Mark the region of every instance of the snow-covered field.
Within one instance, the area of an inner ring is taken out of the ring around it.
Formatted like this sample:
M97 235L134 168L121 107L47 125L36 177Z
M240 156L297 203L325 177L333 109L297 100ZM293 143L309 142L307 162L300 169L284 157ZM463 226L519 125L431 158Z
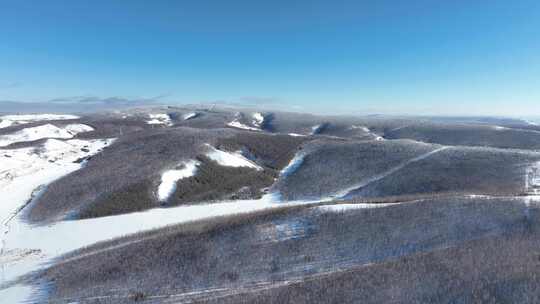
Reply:
M57 179L81 168L85 164L79 160L97 153L114 141L114 139L80 140L71 140L63 141L56 139L49 139L39 146L26 148L1 150L0 161L0 195L2 199L0 203L0 212L2 224L2 241L0 253L0 259L2 266L1 281L0 286L29 271L33 270L50 255L31 241L23 245L18 244L21 232L33 228L21 222L20 213L27 204L34 196L39 195L39 191L48 184ZM31 291L27 288L13 287L9 295L18 297L25 293ZM6 291L0 291L0 296L8 296ZM16 297L12 303L16 303ZM40 234L40 238L45 236Z
M27 128L21 130L7 135L0 136L0 147L4 147L14 143L22 142L26 142L38 140L46 138L56 138L65 139L72 138L79 133L92 131L94 129L92 127L82 124L72 124L61 127L58 127L51 124L47 124L45 125Z
M0 128L8 127L14 125L18 125L41 121L64 120L80 119L80 116L71 115L49 114L26 114L24 115L8 115L0 116Z
M33 270L49 256L46 252L31 242L19 247L14 240L18 240L17 235L29 226L21 222L20 214L28 204L35 197L50 183L55 180L79 169L84 165L84 159L99 152L114 141L114 139L102 139L84 140L72 139L76 134L94 130L89 126L82 124L70 124L60 127L50 124L40 126L25 128L0 137L0 146L5 147L17 142L27 142L42 139L47 140L29 147L14 149L0 149L0 217L2 228L0 255L1 274L0 293L0 298L7 303L19 303L32 289L22 286L15 286L7 289L2 287L18 276ZM78 119L76 115L64 115L44 114L42 115L10 115L1 117L3 126L22 124L39 121Z

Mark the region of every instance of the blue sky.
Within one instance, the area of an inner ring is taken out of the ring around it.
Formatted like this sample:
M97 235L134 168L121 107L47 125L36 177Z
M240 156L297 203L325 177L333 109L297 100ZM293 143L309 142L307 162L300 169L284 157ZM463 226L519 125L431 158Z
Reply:
M155 0L109 1L50 0L46 1L0 0L0 100L38 102L80 100L84 98L135 100L157 100L163 103L191 103L219 101L244 104L261 104L313 112L469 115L540 115L540 1L515 1L433 1L421 0L399 1L320 1L316 0L262 1Z

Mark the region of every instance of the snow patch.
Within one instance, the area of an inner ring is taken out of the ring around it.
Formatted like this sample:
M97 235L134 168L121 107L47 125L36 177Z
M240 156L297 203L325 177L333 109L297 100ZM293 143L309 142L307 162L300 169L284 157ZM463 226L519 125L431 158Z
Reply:
M28 124L26 123L41 121L62 120L66 120L79 119L79 116L71 115L49 114L26 114L24 115L8 115L0 116L0 128L4 128L13 125Z
M372 203L371 204L367 203L362 203L354 204L348 203L350 204L343 204L325 205L317 207L315 207L319 210L326 212L345 212L351 210L362 209L379 208L393 206L401 204L402 203L380 203L376 204Z
M303 163L305 157L305 153L297 153L287 166L282 169L280 173L280 178L285 178L289 176L295 172Z
M173 194L176 189L176 183L181 179L190 177L195 175L197 168L197 166L201 164L196 160L191 160L186 162L182 162L180 165L184 167L180 169L170 170L163 173L161 178L161 182L158 188L158 199L163 202L168 200L169 196Z
M47 124L41 126L26 128L18 131L11 134L0 136L0 147L7 146L14 143L23 142L33 141L46 138L59 138L66 139L71 138L75 135L79 133L91 131L94 129L89 126L81 124L72 124L62 127L57 127L51 124Z
M251 127L241 123L238 119L236 119L231 122L227 123L228 126L236 128L248 130L255 131L262 131L258 128Z
M374 140L379 141L385 140L384 139L384 138L371 131L368 127L364 126L361 126L353 125L349 128L352 130L357 129L369 134L370 135L372 136Z
M298 137L303 137L307 135L295 133L288 133L289 136Z
M253 114L253 118L254 118L253 122L252 122L254 126L256 126L260 128L263 124L265 120L265 116L261 113L257 112Z
M183 116L184 121L185 120L189 120L195 118L200 114L193 112L192 113L188 113Z
M349 128L352 129L358 129L366 133L370 133L372 131L368 130L370 129L364 126L359 126L353 125Z
M318 124L320 125L316 125L311 128L311 135L316 135L320 133L324 125L325 124Z
M13 122L9 120L0 120L0 128L5 128L10 126L13 125Z
M252 168L258 170L263 170L263 168L258 165L244 156L241 151L239 151L232 153L219 150L208 144L206 145L209 149L209 152L205 155L212 160L216 161L219 165L233 167L247 167Z
M161 125L172 126L173 124L171 119L169 115L161 113L162 114L149 114L149 118L152 120L147 121L147 124L156 125Z
M94 131L94 128L91 127L87 125L81 124L70 124L63 127L63 128L70 133L71 133L74 135L81 133Z

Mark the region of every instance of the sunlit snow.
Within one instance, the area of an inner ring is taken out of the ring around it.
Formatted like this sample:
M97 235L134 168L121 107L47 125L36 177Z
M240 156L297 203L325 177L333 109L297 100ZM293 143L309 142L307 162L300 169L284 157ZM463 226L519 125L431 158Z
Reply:
M262 170L262 167L261 167L252 161L243 156L241 152L226 152L215 148L210 145L206 145L209 150L205 155L212 160L216 161L219 165L233 167L246 167L253 168L257 170Z
M280 173L280 178L283 178L288 176L292 174L303 164L305 155L302 151L301 153L297 153L287 166L282 169Z
M55 138L66 139L71 138L75 135L79 133L91 131L94 129L84 124L73 124L67 125L63 127L58 127L51 124L47 124L41 126L31 127L20 130L13 133L0 136L0 147L7 146L14 143L23 142L33 141L46 138Z
M193 176L197 172L197 167L200 163L194 160L189 160L191 161L183 162L179 165L183 167L181 169L177 169L165 171L162 175L160 184L158 188L158 199L161 201L165 201L173 194L176 189L176 183L181 179Z
M147 121L147 124L156 125L164 125L171 126L172 124L172 122L170 116L167 114L149 114L150 121Z
M81 168L84 163L79 160L97 153L114 141L114 139L74 140L63 141L55 139L49 139L37 147L0 150L0 212L2 227L0 255L1 267L1 285L29 271L34 270L43 262L43 258L49 257L48 253L39 248L37 244L30 242L20 246L16 244L19 239L18 235L25 229L32 229L26 224L22 223L19 217L19 213L31 199L35 193L55 180ZM0 289L0 299L10 299L11 303L15 303L23 301L31 290L23 286L16 286L5 289Z
M193 112L189 113L188 113L183 116L184 121L185 120L189 120L197 117L200 114Z
M379 208L383 207L387 207L402 204L400 203L363 203L353 204L349 203L347 204L341 204L325 205L317 207L316 208L322 211L329 212L345 212L350 210L361 209Z
M260 131L260 129L258 128L251 127L244 124L243 124L236 119L231 122L230 121L227 125L232 127L242 129L254 131Z
M62 120L66 120L79 119L79 116L72 115L50 114L25 114L23 115L8 115L0 116L0 128L4 128L13 125L28 124L26 123L41 121Z
M311 135L315 135L319 134L323 126L321 123L320 125L316 125L311 128Z
M262 126L265 120L265 116L261 113L257 112L253 114L253 118L254 118L253 122L252 122L254 126L260 127Z

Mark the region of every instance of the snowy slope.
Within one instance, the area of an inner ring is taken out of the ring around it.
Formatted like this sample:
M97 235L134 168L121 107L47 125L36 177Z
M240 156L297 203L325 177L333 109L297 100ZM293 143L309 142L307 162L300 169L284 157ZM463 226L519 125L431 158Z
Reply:
M188 113L183 116L184 121L185 120L189 120L197 117L200 114L193 112L189 113Z
M311 135L315 135L319 134L321 130L323 127L323 125L321 124L319 125L312 126L311 131Z
M231 123L230 121L227 125L231 127L247 130L256 131L262 131L258 128L251 127L241 123L240 121L235 119Z
M0 128L8 127L12 125L16 125L25 124L32 122L44 121L59 120L66 120L79 119L79 116L71 115L47 114L28 114L24 115L8 115L0 116Z
M55 138L66 139L71 138L75 135L79 133L91 131L94 129L89 126L82 124L73 124L67 125L63 127L58 127L51 124L47 124L40 126L27 128L17 131L13 133L0 136L0 147L4 147L14 143L23 142L33 141L46 138Z
M9 120L0 120L0 128L5 128L10 126L13 125L13 122Z
M209 150L206 155L209 158L215 161L219 164L223 166L236 167L247 167L252 168L258 170L262 170L262 168L242 155L241 151L232 153L219 150L215 148L210 145L206 145Z
M178 169L165 171L162 175L160 184L158 188L158 199L161 201L165 201L173 194L176 189L176 183L181 179L190 177L194 175L197 171L197 167L200 163L194 160L189 161L179 164L184 168Z
M27 271L35 269L36 265L42 262L44 254L42 250L30 244L20 247L12 246L11 241L24 225L18 216L22 210L33 197L38 194L43 187L57 179L81 168L85 164L77 161L82 158L94 155L113 142L113 139L84 140L74 140L62 141L55 139L50 139L37 147L2 150L0 154L0 205L0 219L2 227L0 259L7 262L2 264L2 281L0 285ZM17 288L12 292L19 292L26 289Z
M253 114L253 117L254 119L252 123L253 125L259 128L263 125L265 120L265 116L261 113L257 112Z
M76 160L95 154L112 142L110 139L100 140L74 140L62 141L55 139L49 139L38 147L32 147L17 149L11 149L1 150L0 155L0 191L2 199L0 203L0 214L3 220L11 215L29 199L33 191L40 186L48 183L66 174L81 168L81 163L75 163Z

